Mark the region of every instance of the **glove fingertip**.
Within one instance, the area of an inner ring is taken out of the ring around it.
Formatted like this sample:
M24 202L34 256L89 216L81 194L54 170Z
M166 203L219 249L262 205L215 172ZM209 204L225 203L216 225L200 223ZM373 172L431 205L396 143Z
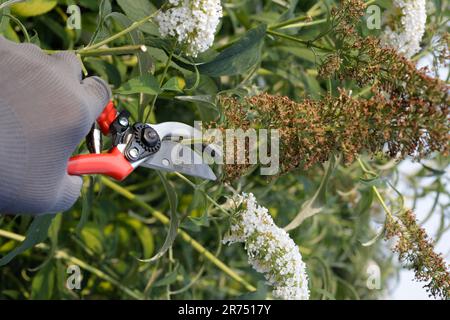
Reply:
M83 182L82 178L78 176L74 176L66 175L63 179L57 196L57 200L54 207L48 212L55 213L65 211L71 208L75 203L80 196Z
M79 59L74 53L66 51L62 51L64 52L59 52L52 55L51 56L52 58L60 61L66 65L78 80L79 81L81 81L82 77L82 65Z
M112 96L111 89L105 81L98 77L93 76L85 79L81 82L87 97L88 106L92 112L94 119L98 117L102 112L110 100Z

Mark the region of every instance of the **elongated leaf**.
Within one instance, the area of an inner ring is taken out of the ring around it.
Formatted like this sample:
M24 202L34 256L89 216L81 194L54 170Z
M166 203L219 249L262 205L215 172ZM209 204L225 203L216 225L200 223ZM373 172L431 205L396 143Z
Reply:
M147 74L149 75L140 76L136 78L131 79L120 87L116 92L122 94L126 95L130 94L143 93L154 95L159 93L160 91L159 85L157 81L153 75Z
M31 299L47 300L51 299L55 286L55 280L56 274L55 270L54 265L50 263L44 266L36 275L33 279L31 289Z
M80 220L77 225L75 232L78 236L83 228L86 224L88 220L89 215L91 211L93 195L94 193L94 177L90 176L91 177L85 177L85 182L89 183L85 183L82 192L82 208Z
M118 4L125 13L127 17L134 21L140 20L150 15L156 11L156 7L148 0L132 0L134 1L126 0L117 0ZM143 32L150 34L157 35L158 33L158 29L156 25L149 21L138 28Z
M217 77L227 75L235 75L243 73L260 61L262 45L263 45L264 39L266 32L266 25L261 25L256 28L250 30L239 40L221 52L216 58L209 62L199 65L198 69L201 74Z
M139 52L137 55L139 63L139 76L149 75L153 64L153 60L148 51L146 52ZM118 12L113 12L104 19L112 19L118 23L124 28L130 27L133 22L130 18ZM147 94L141 91L139 99L139 107L138 120L143 121L144 114L144 110L145 106L149 103L151 99L153 94ZM132 30L129 34L134 45L140 44L144 43L144 38L140 30Z
M367 247L372 245L384 235L385 231L385 229L383 225L377 232L375 236L371 239L363 243L362 242L362 247L363 246Z
M217 106L215 101L215 97L210 95L199 95L195 96L176 96L175 99L195 103L197 106L201 115L202 121L211 121L219 115L219 110Z
M195 102L204 103L208 105L213 109L216 109L215 99L213 96L209 95L199 95L195 96L176 96L175 98L182 101Z
M173 91L180 92L182 93L186 83L184 79L180 77L172 77L163 85L162 90L167 91Z
M12 251L0 259L0 266L3 266L7 264L18 255L33 247L35 245L43 241L47 238L48 231L52 221L55 215L42 215L36 217L31 224L27 231L25 240L18 246Z
M143 258L146 259L151 257L154 251L154 239L152 234L150 228L138 220L130 217L120 218L125 224L133 229L138 237L142 247Z
M328 182L338 162L335 156L331 156L327 168L319 186L313 197L305 202L300 211L297 215L284 229L287 231L297 228L305 219L310 217L322 211L326 203L326 191Z
M95 31L92 36L90 41L89 44L92 44L98 41L102 40L108 36L108 32L106 27L105 26L105 20L108 15L112 12L112 8L110 0L102 0L99 5L99 12L97 18L97 26Z
M157 281L153 284L153 287L159 287L169 285L175 282L176 282L178 274L179 274L179 264L177 264L174 269L174 270L165 275L165 277Z
M2 10L11 6L12 5L16 3L23 2L26 0L8 0L0 4L0 10Z
M99 229L98 226L93 223L89 223L81 230L80 237L87 248L91 250L93 253L100 254L104 252L104 238L102 233Z
M242 295L237 298L239 300L265 300L266 298L268 293L268 289L267 284L263 281L258 281L257 286L257 290L253 292L246 293Z
M158 171L158 174L162 182L168 198L170 206L170 223L169 230L164 243L160 250L156 255L149 259L143 260L139 260L145 262L152 262L162 257L168 250L172 245L176 237L178 232L179 222L178 214L177 213L178 201L176 192L163 173Z
M53 258L57 249L58 245L58 236L62 221L62 214L60 213L56 215L51 224L48 231L48 236L50 240L51 246L50 251L47 257L44 262L37 267L29 270L34 271L36 271L41 269L45 267Z

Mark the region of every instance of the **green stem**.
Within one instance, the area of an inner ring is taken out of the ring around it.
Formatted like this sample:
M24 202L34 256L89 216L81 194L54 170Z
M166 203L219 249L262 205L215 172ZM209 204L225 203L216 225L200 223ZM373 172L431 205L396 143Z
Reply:
M268 27L269 30L282 29L293 28L311 26L321 24L326 22L327 20L326 18L313 21L311 21L301 22L303 17L299 17L292 19L291 19Z
M206 198L217 208L228 216L229 214L229 212L228 212L211 197L205 192L203 192ZM183 175L178 172L175 172L175 174L187 183L194 189L197 190L197 186L187 178Z
M372 186L372 189L377 199L388 216L389 215L391 218L393 215L391 211L386 204L384 200L376 186ZM357 158L358 162L361 168L366 174L366 175L373 174L375 174L373 172L366 168L366 167L360 158Z
M175 45L174 45L169 55L165 65L164 68L163 73L160 80L159 84L160 88L162 87L163 83L168 71L168 69L172 60L172 59L174 52ZM153 98L150 111L147 115L145 121L145 123L148 119L148 118L152 113L155 107L156 101L158 97L158 94L155 94L154 98ZM141 113L144 114L144 113L145 112Z
M186 243L190 244L193 248L226 274L242 285L249 291L254 291L257 289L249 283L204 247L183 230L179 230L179 235ZM130 192L121 186L105 177L101 176L100 180L103 184L147 211L163 224L167 225L171 222L167 216L153 208L142 200L136 195Z
M293 36L288 35L271 30L267 30L267 34L269 34L278 37L295 42L302 44L308 47L313 47L320 50L328 52L332 52L333 50L317 45L310 41L307 41L299 39Z
M159 9L150 15L138 21L134 22L128 27L117 33L99 42L92 45L79 50L80 55L82 52L90 50L99 48L102 46L107 44L112 41L117 39L126 34L138 28L144 24L148 22L158 13L159 13Z
M91 49L85 50L86 49L75 50L42 50L48 54L53 54L61 52L71 52L80 56L100 56L111 55L132 54L142 52L146 52L148 48L144 45L129 45L125 46L116 47L108 48Z
M127 45L129 46L125 46L110 48L102 48L96 49L82 50L78 50L74 52L78 54L82 56L94 56L115 55L128 54L132 54L140 52L146 52L148 48L144 45Z
M14 16L10 14L5 14L5 16L6 16L14 22L20 28L23 33L25 37L27 42L30 43L31 41L31 40L26 28L19 19Z

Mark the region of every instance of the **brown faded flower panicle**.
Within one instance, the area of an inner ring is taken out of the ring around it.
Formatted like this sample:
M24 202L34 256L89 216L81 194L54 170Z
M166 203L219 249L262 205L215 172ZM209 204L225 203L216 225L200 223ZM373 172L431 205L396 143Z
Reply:
M408 263L411 268L415 270L415 278L419 281L424 281L428 283L425 286L432 296L450 299L450 272L442 256L434 251L433 241L429 238L424 229L417 224L415 214L410 210L405 210L396 217L388 216L386 222L386 231L385 235L386 239L398 239L393 251L399 253L399 259L403 262Z
M226 121L219 126L223 128L255 128L278 129L280 133L280 169L282 173L298 168L307 169L316 164L327 161L332 154L342 154L346 163L351 163L357 155L366 152L372 155L384 152L387 156L401 158L408 155L421 158L434 151L447 153L449 149L449 108L431 105L419 99L410 99L406 105L403 99L389 98L375 90L373 98L367 99L353 98L341 89L338 97L327 96L320 100L305 99L300 102L295 102L286 97L263 94L239 100L228 97L221 97ZM242 176L250 165L225 165L225 170L228 180Z
M333 56L338 55L342 60L338 68L334 69L334 73L340 80L354 80L361 86L371 85L376 87L385 94L408 105L410 100L421 101L423 107L434 106L447 107L450 101L448 95L449 87L445 82L427 75L427 69L417 69L415 64L400 54L393 48L388 48L380 45L380 39L369 36L362 36L357 32L356 28L365 12L365 4L360 0L343 0L340 7L333 10L331 19L336 27L331 35L336 45L337 51ZM326 59L322 69L330 62Z

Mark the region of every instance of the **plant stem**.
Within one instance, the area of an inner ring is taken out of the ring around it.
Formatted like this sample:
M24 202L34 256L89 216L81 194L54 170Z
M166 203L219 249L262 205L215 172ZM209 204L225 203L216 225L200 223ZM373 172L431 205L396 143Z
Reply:
M158 10L156 11L150 15L138 21L133 22L130 26L115 34L110 37L92 45L79 50L78 52L81 53L84 51L86 51L99 48L104 45L138 28L149 21L160 11Z
M299 17L292 19L291 19L268 27L269 30L282 29L295 28L300 27L311 26L319 24L321 24L327 21L327 19L325 18L313 21L300 22L306 17Z
M234 280L241 284L249 291L254 291L257 289L249 283L204 247L186 232L182 230L179 230L179 237L189 244L198 252L211 262L217 267ZM143 201L136 195L130 192L121 186L105 177L101 176L100 180L104 185L110 188L122 196L133 202L137 205L146 210L162 223L168 225L170 222L169 218Z
M163 73L160 80L159 85L160 89L162 87L163 83L168 71L168 69L172 60L172 59L174 52L175 45L174 45L169 55L163 70ZM156 101L158 97L158 94L156 94L153 98L150 111L147 115L145 121L146 123L148 119L148 118L152 113L154 109ZM146 113L143 110L142 114Z
M392 217L393 215L391 211L386 204L384 200L376 186L373 186L371 187L377 199L383 208L387 215L391 216ZM364 164L360 158L357 158L358 162L363 171L367 174L373 174L373 172L372 172L366 168Z
M140 300L144 299L142 295L124 286L117 280L113 278L99 269L92 266L77 258L70 255L64 250L56 250L55 254L55 258L63 260L71 264L77 265L82 268L102 279L113 284L130 296L136 299ZM0 237L7 238L16 241L21 242L25 240L24 236L6 230L0 229ZM43 243L41 243L36 245L37 248L45 250L50 250L49 246Z
M78 50L74 52L83 56L94 56L115 55L128 54L132 54L140 52L146 52L148 48L144 45L130 45L126 46L117 47L109 48L90 49L86 50Z
M271 30L267 30L267 34L269 34L278 37L288 40L296 42L304 45L308 47L313 47L320 50L328 52L332 52L332 50L315 44L313 42L309 41L302 40L297 38L293 36L288 35Z
M228 217L229 213L230 212L228 212L212 198L205 192L204 193L205 197L215 206L221 211L227 215ZM197 186L187 178L183 175L178 172L175 172L175 174L187 183L194 189L197 190Z

